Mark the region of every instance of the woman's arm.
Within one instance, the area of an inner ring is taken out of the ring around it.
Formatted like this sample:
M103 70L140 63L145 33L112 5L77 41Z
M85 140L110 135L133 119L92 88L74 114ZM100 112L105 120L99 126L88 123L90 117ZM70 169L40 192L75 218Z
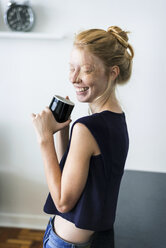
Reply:
M40 141L40 146L44 163L45 173L50 193L55 204L59 212L65 213L71 210L75 205L80 197L83 190L85 186L87 180L89 169L90 158L93 153L94 146L94 142L96 142L88 129L83 125L77 122L74 127L69 151L64 168L62 174L60 169L54 144L53 136L49 136L46 140L46 137L41 143Z
M75 205L80 197L83 190L85 186L87 180L89 169L90 159L94 152L95 140L90 132L87 127L80 123L76 123L73 129L70 147L65 164L63 170L63 174L61 172L54 144L53 134L64 128L70 124L70 120L64 123L57 123L48 107L40 114L32 114L32 118L36 131L42 155L48 187L54 203L58 210L60 212L64 213L70 211Z
M61 130L56 133L56 150L59 163L60 162L62 158L62 157L65 152L66 151L69 140L69 126L67 126L67 127Z

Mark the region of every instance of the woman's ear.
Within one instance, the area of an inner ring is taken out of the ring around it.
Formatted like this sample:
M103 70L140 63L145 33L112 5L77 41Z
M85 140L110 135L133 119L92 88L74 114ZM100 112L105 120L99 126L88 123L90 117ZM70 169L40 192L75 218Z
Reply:
M110 67L110 78L114 81L118 76L120 72L119 66L115 65L115 66Z

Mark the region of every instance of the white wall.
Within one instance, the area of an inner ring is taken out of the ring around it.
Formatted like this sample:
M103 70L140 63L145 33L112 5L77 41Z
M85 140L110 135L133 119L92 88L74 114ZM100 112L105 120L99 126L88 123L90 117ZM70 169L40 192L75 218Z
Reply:
M31 112L40 112L50 101L54 94L68 95L76 104L72 117L73 121L80 116L87 114L87 105L81 104L76 101L75 93L68 79L68 68L69 56L72 45L72 40L74 33L82 29L91 28L105 28L112 25L118 25L124 29L131 31L130 41L135 50L135 54L132 78L128 84L118 88L118 96L126 115L130 139L130 148L126 164L126 169L160 172L166 172L166 160L165 145L166 135L165 128L166 124L165 97L166 88L164 81L165 58L166 54L165 47L166 38L165 31L165 9L166 5L164 0L152 1L134 1L130 0L122 1L92 0L48 1L33 0L32 4L36 14L36 24L31 33L50 34L50 37L64 35L68 37L60 40L50 39L37 39L33 38L25 39L13 37L6 38L0 33L0 110L0 225L7 225L28 226L36 228L43 228L47 222L48 216L42 213L42 209L48 190L44 176L43 165L30 117ZM0 5L0 31L6 32L10 30L5 25L2 18L7 1L3 0Z

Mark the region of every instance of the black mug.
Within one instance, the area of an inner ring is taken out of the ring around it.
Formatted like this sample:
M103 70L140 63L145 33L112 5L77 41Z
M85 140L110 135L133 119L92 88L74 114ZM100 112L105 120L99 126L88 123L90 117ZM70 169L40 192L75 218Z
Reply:
M61 123L67 121L69 118L74 107L74 103L67 99L57 95L55 95L52 100L49 106L50 110L51 110L53 115L56 120L56 121Z

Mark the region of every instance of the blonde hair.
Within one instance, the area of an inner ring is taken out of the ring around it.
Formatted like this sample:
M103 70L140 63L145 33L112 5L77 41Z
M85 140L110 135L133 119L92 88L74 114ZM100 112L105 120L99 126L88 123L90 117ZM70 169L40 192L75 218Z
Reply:
M101 59L105 65L106 73L109 73L109 68L113 66L118 66L120 71L119 74L112 84L109 81L107 88L103 94L95 99L96 103L104 104L107 100L117 84L122 85L126 83L130 79L132 70L132 60L134 56L134 51L132 47L128 42L128 31L124 31L117 26L110 26L106 31L102 29L92 29L86 30L81 32L76 35L74 41L74 45L80 48L85 48L94 55Z

